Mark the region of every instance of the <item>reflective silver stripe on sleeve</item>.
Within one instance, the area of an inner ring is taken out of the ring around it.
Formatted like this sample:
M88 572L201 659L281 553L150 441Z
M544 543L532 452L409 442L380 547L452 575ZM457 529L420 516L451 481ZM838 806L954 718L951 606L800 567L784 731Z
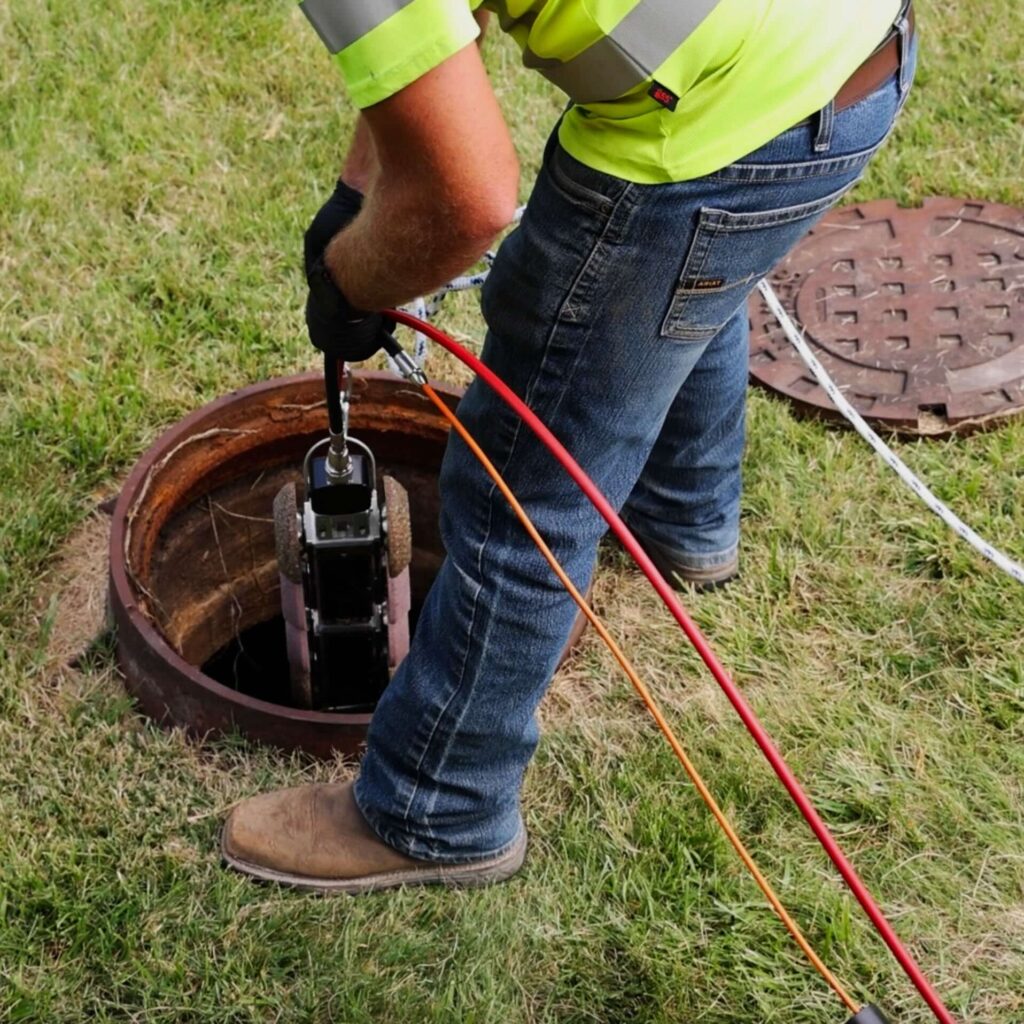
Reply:
M540 57L528 48L524 53L524 65L538 70L579 104L612 100L636 88L653 75L656 70L699 26L722 0L641 0L612 31L576 56L566 61Z
M382 23L413 1L411 0L302 0L299 6L331 53L338 53Z

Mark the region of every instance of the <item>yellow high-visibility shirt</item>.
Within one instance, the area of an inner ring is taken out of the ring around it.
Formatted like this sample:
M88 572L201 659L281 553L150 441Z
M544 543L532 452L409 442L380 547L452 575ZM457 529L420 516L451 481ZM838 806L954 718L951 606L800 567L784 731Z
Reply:
M902 0L304 0L299 4L338 61L354 104L365 108L394 94L477 38L478 30L471 12L479 7L492 11L523 50L523 61L565 90L574 103L562 121L559 138L569 153L588 166L635 182L656 183L693 179L723 168L823 107L883 38L899 12Z

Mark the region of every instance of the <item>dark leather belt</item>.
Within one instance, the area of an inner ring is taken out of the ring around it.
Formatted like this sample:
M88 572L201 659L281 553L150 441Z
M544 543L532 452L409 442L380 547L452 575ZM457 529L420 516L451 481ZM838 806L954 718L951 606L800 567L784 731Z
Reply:
M873 93L887 80L900 70L902 61L903 44L899 30L895 25L879 46L854 73L841 88L834 99L835 109L838 112L856 104ZM912 40L915 30L915 16L912 3L908 3L899 16L907 19L909 36Z

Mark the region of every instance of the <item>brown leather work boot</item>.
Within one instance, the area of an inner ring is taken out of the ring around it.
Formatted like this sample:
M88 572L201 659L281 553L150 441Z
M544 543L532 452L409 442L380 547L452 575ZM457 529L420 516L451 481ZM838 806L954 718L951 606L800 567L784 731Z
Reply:
M707 568L699 568L686 563L671 549L633 530L634 536L661 574L674 590L684 593L691 588L700 593L710 592L725 586L739 577L739 559L738 552L722 564ZM609 542L622 549L615 533L610 532L606 535Z
M351 782L307 785L275 791L245 800L234 808L223 827L221 846L223 858L230 867L260 879L323 892L358 893L405 885L438 884L453 886L478 886L507 879L522 866L527 845L525 832L507 852L487 860L463 864L452 864L419 860L405 856L383 843L369 827L354 801Z

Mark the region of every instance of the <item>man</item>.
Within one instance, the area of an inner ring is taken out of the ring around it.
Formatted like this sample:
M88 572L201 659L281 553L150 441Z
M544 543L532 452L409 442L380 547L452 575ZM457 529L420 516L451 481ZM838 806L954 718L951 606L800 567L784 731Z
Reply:
M884 140L910 88L916 56L912 11L889 0L486 0L534 67L568 92L573 103L555 128L521 226L505 240L484 290L485 360L550 426L624 515L663 572L702 587L720 585L736 574L747 345L746 298L759 280L846 191ZM442 533L448 556L426 601L409 654L376 708L359 779L353 784L306 786L253 798L237 807L224 828L223 853L229 865L256 876L316 889L354 892L420 881L477 884L509 877L522 863L527 840L518 808L522 774L538 740L534 714L572 625L576 610L464 444L451 441L442 470ZM519 175L512 144L476 48L472 0L304 0L302 7L337 59L362 118L339 188L307 232L308 320L314 344L372 352L380 325L373 312L427 293L474 262L513 217ZM462 401L459 414L485 447L581 590L588 584L604 524L525 428L478 382Z

